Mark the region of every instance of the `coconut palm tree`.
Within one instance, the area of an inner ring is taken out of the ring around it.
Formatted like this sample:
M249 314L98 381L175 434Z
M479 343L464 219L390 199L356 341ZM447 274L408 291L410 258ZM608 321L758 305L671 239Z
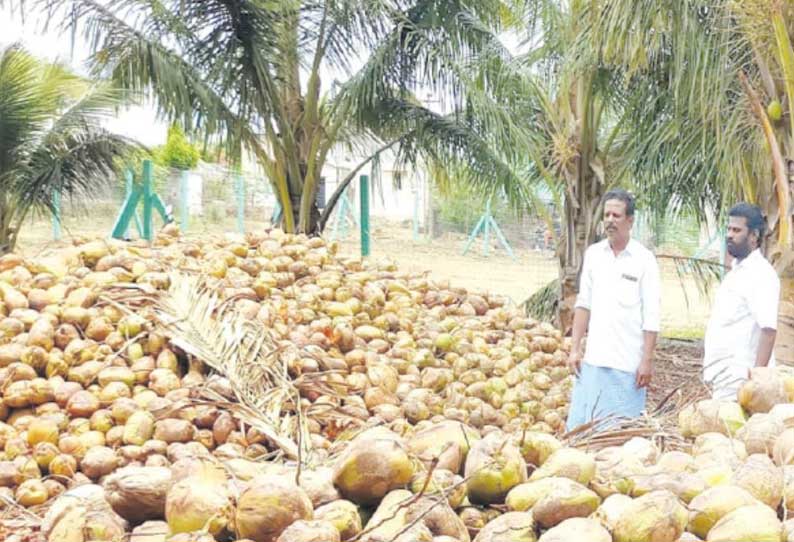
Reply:
M283 226L289 232L320 233L342 191L365 164L388 148L398 153L398 162L423 162L435 170L454 169L475 185L487 190L502 189L516 202L520 201L521 183L503 157L493 152L488 139L465 114L467 93L461 78L466 61L486 50L502 49L495 32L501 24L499 0L370 0L365 7L353 0L263 2L258 0L44 0L53 20L64 20L65 26L80 25L92 47L94 70L128 89L143 92L154 98L162 116L206 137L224 139L229 157L237 159L244 148L253 153L264 169L283 210ZM322 216L315 203L320 174L331 148L341 144L370 149L368 158L357 165L331 196ZM432 111L416 98L420 91L442 96L448 105L445 112ZM345 82L333 85L326 84L335 74Z
M122 103L123 94L104 84L92 84L68 72L62 65L40 62L17 44L0 49L0 254L14 250L23 223L33 210L52 211L52 193L61 193L80 198L89 198L98 186L109 183L115 177L114 165L132 146L131 141L101 129L101 118Z

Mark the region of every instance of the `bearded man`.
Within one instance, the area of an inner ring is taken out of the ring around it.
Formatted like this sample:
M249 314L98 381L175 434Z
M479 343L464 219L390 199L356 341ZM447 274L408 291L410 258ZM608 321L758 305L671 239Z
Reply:
M764 219L759 207L746 203L738 203L729 212L729 222L727 228L727 251L732 260L728 271L718 289L705 336L703 370L704 381L711 387L713 398L721 400L736 400L738 390L748 378L753 367L775 366L773 351L776 335L780 289L780 281L776 272L759 250L764 233Z

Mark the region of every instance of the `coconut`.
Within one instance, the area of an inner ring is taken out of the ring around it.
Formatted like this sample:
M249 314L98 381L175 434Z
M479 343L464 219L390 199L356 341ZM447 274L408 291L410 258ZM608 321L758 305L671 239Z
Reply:
M298 520L285 529L277 539L277 542L340 542L340 534L332 523L324 521L314 521Z
M529 542L536 542L535 523L531 513L527 512L508 512L487 523L478 533L473 542L510 542L514 541Z
M689 505L690 511L688 525L688 530L703 539L715 524L723 517L734 510L740 507L758 503L757 499L741 487L730 485L725 485L706 490L691 501Z
M748 420L746 424L737 434L737 438L743 442L748 454L772 454L775 442L778 436L784 431L784 426L774 417L768 414L759 413L754 415Z
M109 474L118 467L118 458L113 450L104 446L95 446L89 448L80 463L80 471L93 480L97 480L103 476Z
M190 475L172 485L168 490L165 503L165 517L171 533L189 533L200 529L204 529L216 536L224 531L230 518L232 509L231 497L227 481L223 472L209 464L202 464L196 474Z
M703 456L709 454L713 454L724 458L727 454L731 458L736 458L742 460L746 459L747 453L745 444L740 440L732 439L724 435L717 433L706 433L696 438L692 448L692 454L695 456Z
M582 541L593 542L612 542L612 537L608 531L596 520L578 517L565 520L558 525L545 532L537 542L578 542Z
M326 467L321 467L313 470L302 470L300 474L299 484L306 492L312 503L313 507L317 507L321 505L335 501L341 498L340 494L333 484L333 469ZM255 465L260 465L256 462Z
M130 538L130 542L166 542L168 527L167 523L163 521L147 521L133 529Z
M29 479L21 483L16 491L15 497L17 502L23 506L28 507L42 504L47 501L49 497L49 493L46 487L42 481L38 479Z
M125 519L133 523L140 523L144 521L163 518L165 510L166 497L172 482L171 472L169 468L155 467L125 467L114 472L105 479L103 485L107 500L116 513Z
M734 435L745 423L745 416L740 405L735 402L728 402L708 399L698 402L683 409L679 414L679 427L683 435L689 437L695 437L707 433L719 433L727 435Z
M528 511L532 509L536 503L552 492L554 488L562 484L561 480L568 480L560 477L552 477L539 480L526 482L518 485L509 491L505 500L505 503L509 511Z
M386 495L381 501L379 505L367 523L364 530L367 534L362 538L362 542L376 542L394 539L406 525L408 503L411 502L414 497L412 493L406 490L394 490Z
M646 465L652 465L658 460L660 452L657 446L651 441L647 439L639 437L633 437L621 446L621 453L624 457L637 459Z
M240 495L235 516L235 527L238 537L249 538L256 542L275 542L286 528L298 520L310 520L313 516L312 504L306 492L292 481L280 476L263 476L251 481L248 487Z
M724 516L712 527L706 538L707 542L780 542L782 538L783 528L774 511L766 506L759 504L738 507Z
M531 510L535 521L543 528L551 528L565 520L576 517L586 517L595 512L600 503L599 497L592 491L580 484L566 478L557 478L555 486L533 506Z
M590 484L592 488L600 497L605 498L614 494L632 494L638 481L646 480L648 470L638 457L626 457L621 449L617 449L614 457L597 459L597 467L596 474Z
M436 499L429 497L420 497L417 501L409 506L406 516L406 523L411 523L420 521L436 536L449 536L461 542L470 542L469 532L462 520L457 516L449 505L444 502L437 502Z
M746 490L758 500L774 509L779 506L782 499L784 481L782 469L776 466L766 455L753 454L734 473L731 483Z
M465 424L456 421L446 420L417 432L408 441L408 450L415 455L429 468L431 464L436 464L436 467L459 473L467 456L469 449L480 437L477 432Z
M654 467L660 472L685 472L692 468L694 461L692 456L680 451L671 451L663 453Z
M668 491L654 491L634 500L617 521L613 533L614 542L648 542L675 541L685 530L688 519L688 512L675 495Z
M592 518L597 520L607 529L612 532L618 520L625 511L627 507L631 505L634 499L622 494L615 494L606 498L592 516Z
M122 439L125 444L137 445L140 446L152 438L154 432L155 420L153 415L149 412L141 410L133 413L127 420L125 425Z
M359 504L374 504L390 491L409 483L414 472L413 464L400 440L373 433L369 435L365 433L352 442L344 451L334 466L334 483L344 497Z
M461 476L444 469L436 469L429 473L423 472L415 474L411 482L410 489L416 494L439 495L443 494L449 504L453 509L458 508L466 497L466 486Z
M775 368L765 367L756 367L751 369L750 379L743 383L738 393L738 402L749 414L768 413L775 405L788 402L787 396L783 380L778 373Z
M528 431L515 435L514 438L528 466L532 468L540 467L551 455L562 447L562 445L557 438L550 434L536 431Z
M561 448L552 454L544 463L541 467L534 471L529 480L536 480L548 477L565 477L578 482L587 486L592 481L595 475L596 467L595 459L590 455L577 449L571 448Z
M794 464L794 428L790 428L785 430L776 438L772 453L773 459L776 465L781 466Z
M349 540L359 534L362 530L362 520L356 505L349 501L343 500L338 500L333 502L323 505L315 509L314 514L314 519L330 522L338 531L342 541Z
M476 504L487 504L502 503L510 490L527 479L526 465L518 448L509 441L509 437L503 434L494 432L474 444L466 459L465 470L465 475L469 500Z

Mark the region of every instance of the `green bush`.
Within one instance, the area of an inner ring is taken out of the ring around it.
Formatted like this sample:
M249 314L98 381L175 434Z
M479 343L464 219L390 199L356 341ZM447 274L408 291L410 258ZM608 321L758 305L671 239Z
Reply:
M166 145L157 149L154 152L158 164L167 167L183 170L191 170L197 165L201 155L200 150L190 143L185 136L184 132L176 125L172 125L169 129Z

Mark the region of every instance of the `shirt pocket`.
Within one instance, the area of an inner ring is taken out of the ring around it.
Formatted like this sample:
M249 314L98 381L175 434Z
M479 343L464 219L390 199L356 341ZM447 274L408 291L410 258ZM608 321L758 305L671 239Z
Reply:
M632 309L637 307L641 303L640 284L638 275L623 273L618 277L616 294L618 303L622 308Z

